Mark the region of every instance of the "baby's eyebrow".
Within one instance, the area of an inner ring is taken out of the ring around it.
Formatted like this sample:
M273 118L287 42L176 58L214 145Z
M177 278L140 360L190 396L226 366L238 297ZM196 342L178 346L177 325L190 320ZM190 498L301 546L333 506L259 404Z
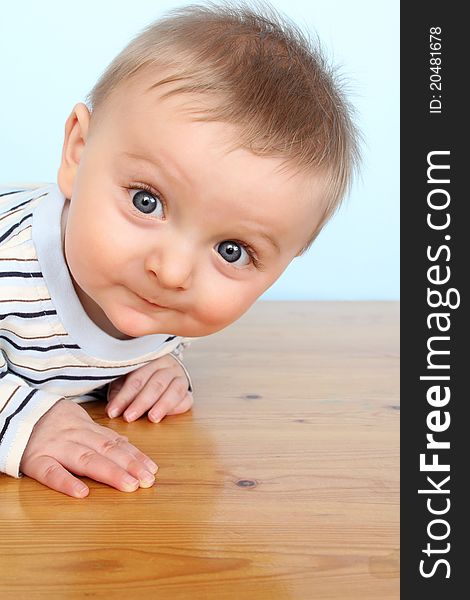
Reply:
M272 237L266 232L262 231L255 231L254 233L260 237L264 239L276 250L277 254L281 253L280 247L276 240Z
M174 179L183 179L189 182L189 180L185 177L183 172L179 168L172 171L169 167L167 163L157 158L146 156L133 152L125 151L119 152L119 156L126 158L131 159L142 162L145 162L161 170L168 173Z

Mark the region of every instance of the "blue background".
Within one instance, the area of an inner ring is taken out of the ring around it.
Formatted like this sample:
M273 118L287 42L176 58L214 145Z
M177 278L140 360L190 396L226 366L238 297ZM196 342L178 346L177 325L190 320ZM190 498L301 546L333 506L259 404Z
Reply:
M362 299L395 300L399 298L399 2L368 0L272 0L272 5L290 17L303 29L318 33L327 54L347 82L348 95L357 111L356 121L364 137L361 174L342 208L324 229L307 254L294 260L272 287L260 297L266 300L351 300ZM0 24L0 68L2 83L0 98L0 182L55 182L61 155L65 122L74 105L84 101L86 94L115 55L143 28L169 8L186 5L192 2L141 0L81 0L77 3L57 0L3 3Z

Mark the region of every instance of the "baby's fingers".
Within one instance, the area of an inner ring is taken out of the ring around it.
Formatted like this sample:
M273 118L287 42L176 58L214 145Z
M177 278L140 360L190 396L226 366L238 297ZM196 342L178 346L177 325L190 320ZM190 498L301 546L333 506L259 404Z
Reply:
M175 415L184 413L191 409L194 403L194 399L191 392L187 391L187 392L183 399L180 403L176 405L173 409L166 413L168 415Z
M153 374L140 392L127 407L123 417L129 422L133 421L152 408L159 399L173 384L175 380L174 373L171 369L161 369Z
M108 384L107 401L111 403L112 400L122 388L125 382L125 380L126 376L121 376Z
M73 497L82 498L88 495L89 491L88 487L75 477L56 460L50 456L42 455L35 458L33 463L28 466L28 470L23 472L27 475L35 479L48 487L57 491ZM33 466L34 474L30 471Z
M185 412L191 408L193 404L193 396L191 392L187 391L187 382L185 378L181 377L173 380L168 388L155 405L149 412L148 417L151 422L159 422L165 415L175 415Z
M90 447L74 444L75 448L71 450L64 465L74 473L108 485L124 492L134 492L140 487L150 487L155 483L155 478L144 466L141 462L135 459L127 449L128 443L119 438L115 440L107 440L101 444L101 448L97 451Z
M110 390L108 398L109 402L107 408L108 417L113 418L119 416L131 403L139 397L140 393L147 388L149 379L153 373L146 371L146 366L134 372L129 373L126 377L122 385L118 384L115 388ZM150 392L158 392L158 387L152 382ZM142 415L145 409L143 407L141 411L135 418ZM138 409L142 403L142 398L138 404ZM146 393L146 398L148 398L149 390Z

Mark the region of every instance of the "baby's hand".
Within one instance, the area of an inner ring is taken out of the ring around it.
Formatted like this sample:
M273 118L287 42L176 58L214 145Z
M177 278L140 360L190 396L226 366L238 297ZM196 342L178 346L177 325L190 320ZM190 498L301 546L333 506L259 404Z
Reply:
M193 406L193 395L188 390L188 381L182 367L171 355L167 354L111 382L108 388L108 402L107 413L110 418L118 416L125 410L124 418L129 422L138 418L147 411L149 420L157 423L166 415L173 415L185 412Z
M96 480L126 492L134 491L139 487L149 487L154 483L154 474L158 468L148 457L128 442L128 438L94 422L85 410L78 404L68 399L62 399L47 411L35 425L20 463L20 472L59 492L75 497L84 497L89 491L85 484L71 474L67 469L76 474ZM80 488L84 488L84 493L79 492Z

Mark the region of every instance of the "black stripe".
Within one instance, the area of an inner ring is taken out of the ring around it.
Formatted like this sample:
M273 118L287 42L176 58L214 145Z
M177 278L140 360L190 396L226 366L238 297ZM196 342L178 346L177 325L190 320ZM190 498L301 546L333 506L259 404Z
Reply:
M43 276L41 272L26 272L10 271L8 272L0 272L0 277L22 277L26 278L33 277L39 278L43 277Z
M5 419L5 423L3 428L0 432L0 445L11 420L23 409L33 396L37 393L38 389L33 389L23 401L14 413Z
M6 374L10 373L19 377L25 381L36 384L41 384L50 381L66 380L73 381L101 381L105 384L108 380L110 381L119 377L123 375L123 373L116 374L103 376L91 376L79 375L75 376L71 375L58 375L43 379L34 379L21 374L16 372L9 367L8 370L0 375L0 378L4 377ZM61 366L56 368L62 368ZM84 368L89 368L85 366Z
M55 315L58 313L54 310L48 310L50 311L45 311L33 313L24 313L14 312L3 315L0 315L0 320L4 319L10 316L16 316L24 318L35 318L43 316L51 315Z
M19 231L12 235L10 237L8 241L10 241L12 240L19 235L26 231L30 228L32 228L32 224L30 224L28 225Z
M27 190L15 190L17 191L13 191L0 194L0 197L2 197L13 194L20 193L25 191Z
M21 351L27 351L32 350L45 352L53 350L66 348L75 349L82 349L76 344L57 344L49 347L31 346L24 347L20 346L10 339L4 335L0 335L0 339L3 339L9 342L12 346Z
M12 213L19 208L31 202L32 200L32 198L30 198L25 201L11 208L6 212L5 211L4 215L7 216Z
M10 228L4 235L0 237L0 243L2 242L16 229L26 220L32 217L32 213L30 213L24 217L17 223L11 227Z

